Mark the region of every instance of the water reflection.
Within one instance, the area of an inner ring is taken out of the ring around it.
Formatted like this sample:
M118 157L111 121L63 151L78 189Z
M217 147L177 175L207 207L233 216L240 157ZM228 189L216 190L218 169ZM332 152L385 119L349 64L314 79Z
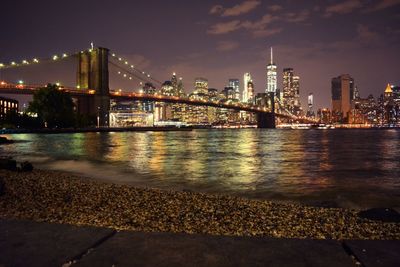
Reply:
M312 130L308 131L268 130L248 129L250 130L200 130L188 132L104 133L89 133L46 135L29 134L8 136L17 141L14 145L0 146L0 154L31 160L43 167L73 171L109 180L153 187L180 189L184 188L195 190L243 195L251 197L309 202L316 201L332 201L340 205L361 206L369 205L386 206L399 206L400 202L400 130L344 130L326 131Z

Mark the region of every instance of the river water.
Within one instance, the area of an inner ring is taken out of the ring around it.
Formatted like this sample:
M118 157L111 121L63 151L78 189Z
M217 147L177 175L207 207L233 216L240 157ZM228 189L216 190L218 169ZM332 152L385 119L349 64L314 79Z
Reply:
M349 207L354 208L385 207L400 207L400 130L290 130L233 129L229 130L197 130L181 132L138 132L104 133L48 134L30 134L4 135L17 141L13 144L0 146L0 155L11 155L19 161L29 160L37 167L48 169L68 171L113 182L166 189L195 191L228 194L279 201L299 202L312 205Z

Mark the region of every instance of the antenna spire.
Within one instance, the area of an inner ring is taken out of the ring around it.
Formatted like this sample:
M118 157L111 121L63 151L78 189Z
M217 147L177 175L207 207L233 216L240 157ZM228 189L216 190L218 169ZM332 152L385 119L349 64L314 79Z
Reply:
M273 63L273 49L271 46L271 66Z

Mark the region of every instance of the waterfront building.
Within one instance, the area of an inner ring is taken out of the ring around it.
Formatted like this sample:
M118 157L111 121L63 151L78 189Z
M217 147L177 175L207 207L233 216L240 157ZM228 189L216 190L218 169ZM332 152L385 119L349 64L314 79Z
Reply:
M271 51L270 62L267 66L267 82L266 93L272 93L276 94L277 86L277 66L274 62L273 55L273 49L271 46Z
M240 100L240 84L239 79L229 79L229 81L228 86L233 88L234 90L234 99L238 101Z
M332 116L333 122L339 122L343 123L348 121L348 114L351 109L351 104L354 99L354 79L348 74L344 74L337 77L333 78L331 83L332 101Z
M352 113L352 117L349 121L350 123L354 123L357 121L361 121L361 123L370 124L378 124L377 111L378 110L376 102L373 96L374 95L370 95L366 98L357 97L354 101L353 99L353 105L354 107L351 112ZM362 118L360 120L359 118L355 119L355 117L358 111L362 114ZM354 110L359 110L357 111L352 111Z
M156 122L161 121L168 121L173 119L172 106L172 104L164 103L160 102L156 102L155 107L155 113L154 118ZM174 96L176 92L174 87L174 83L173 82L168 80L163 83L161 87L161 94L167 96Z
M17 100L1 97L0 98L0 120L3 120L7 118L7 116L13 113L17 113L18 111L19 102Z
M143 94L152 95L153 95L156 93L156 89L154 85L151 83L145 83L142 90L143 92ZM153 113L154 111L154 107L155 103L152 101L143 101L143 110L144 112Z
M327 108L321 108L323 109L318 109L317 114L318 120L319 118L319 123L328 124L330 124L332 119L331 116L331 111Z
M195 90L189 96L189 98L199 100L209 101L208 88L208 80L204 78L198 77L199 78L195 78L195 84L194 82ZM190 110L189 123L196 124L209 124L208 113L208 107L206 106L194 106L190 108Z
M384 118L384 123L390 125L392 125L397 124L399 116L398 117L399 110L399 106L395 104L393 90L391 85L389 84L388 84L385 90L384 95L383 102L384 108L383 106Z

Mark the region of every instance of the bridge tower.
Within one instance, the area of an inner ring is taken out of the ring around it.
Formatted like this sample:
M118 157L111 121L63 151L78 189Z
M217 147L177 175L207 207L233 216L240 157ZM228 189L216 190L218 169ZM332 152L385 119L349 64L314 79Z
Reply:
M88 89L95 90L94 97L91 97L83 108L88 115L97 116L97 121L99 126L109 126L109 113L110 107L109 84L108 57L110 51L106 48L99 47L80 52L78 56L77 84L80 89Z
M276 128L275 115L275 93L273 92L268 92L271 103L271 112L269 113L263 113L261 112L256 114L257 120L257 128L268 128L272 129Z

